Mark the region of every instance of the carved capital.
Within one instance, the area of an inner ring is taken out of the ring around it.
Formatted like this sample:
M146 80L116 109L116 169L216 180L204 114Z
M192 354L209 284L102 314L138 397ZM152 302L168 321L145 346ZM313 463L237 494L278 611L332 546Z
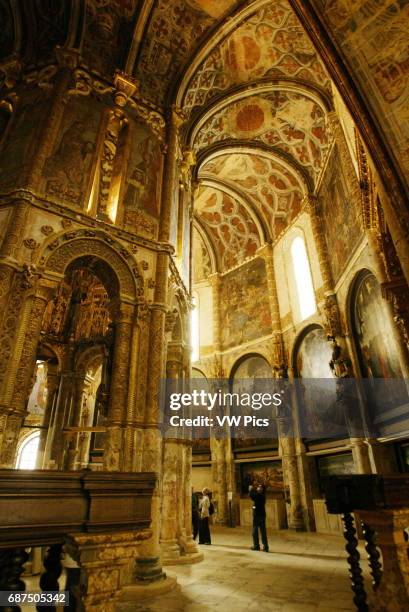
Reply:
M124 71L116 70L114 77L114 83L116 91L114 93L114 100L117 105L123 108L127 104L129 99L138 91L139 87L139 81L126 74Z

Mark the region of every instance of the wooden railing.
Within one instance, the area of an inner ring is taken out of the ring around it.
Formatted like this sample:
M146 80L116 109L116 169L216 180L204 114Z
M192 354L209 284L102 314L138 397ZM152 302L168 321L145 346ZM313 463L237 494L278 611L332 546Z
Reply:
M409 474L384 476L372 475L331 476L324 484L326 504L329 513L342 515L351 583L356 607L359 612L366 612L370 610L409 610L409 546L408 542L409 516ZM374 595L369 603L360 562L357 534L358 527L362 528L372 581ZM357 519L361 525L355 524Z
M26 549L30 547L48 547L44 562L45 571L40 580L40 586L43 591L59 591L58 579L62 572L61 559L63 545L77 562L81 571L95 573L100 565L109 569L109 564L130 562L136 555L138 541L149 538L151 534L149 528L151 520L151 500L156 478L153 473L127 473L80 471L75 472L8 470L1 470L0 475L0 591L25 591L25 585L21 577L28 557ZM120 577L109 594L117 594L120 589ZM87 605L80 601L75 609L87 609ZM84 602L88 596L83 588ZM9 610L16 610L19 606L12 606Z

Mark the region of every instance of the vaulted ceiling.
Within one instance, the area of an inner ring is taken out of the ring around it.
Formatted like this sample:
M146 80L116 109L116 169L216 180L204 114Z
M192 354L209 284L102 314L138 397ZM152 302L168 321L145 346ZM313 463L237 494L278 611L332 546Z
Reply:
M266 240L274 240L297 215L303 195L316 189L331 143L326 113L332 108L332 79L348 103L382 176L402 194L408 193L409 159L409 48L409 0L192 0L3 0L0 4L0 84L14 72L9 68L15 61L26 69L53 61L56 46L77 49L83 63L110 81L118 68L138 80L140 95L163 111L173 103L182 108L188 118L184 128L185 146L194 150L198 161L194 174L201 184L196 202L196 221L206 248L211 248L221 271L244 259Z
M224 271L240 263L256 252L258 247L267 241L274 241L294 219L300 211L303 195L314 190L326 161L331 139L328 130L327 112L331 107L331 82L325 69L302 26L286 0L275 2L261 0L249 3L221 28L220 36L214 36L197 55L179 85L177 100L189 117L185 138L198 159L197 178L201 186L195 202L196 221L206 233L215 252L218 269Z

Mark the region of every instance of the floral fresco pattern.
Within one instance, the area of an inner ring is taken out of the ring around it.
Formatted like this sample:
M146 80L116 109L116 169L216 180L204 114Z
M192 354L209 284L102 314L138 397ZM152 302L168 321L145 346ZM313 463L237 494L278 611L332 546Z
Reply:
M203 165L198 177L204 175L215 176L223 180L226 184L238 187L246 193L264 220L273 238L281 233L295 217L299 213L302 199L302 189L296 176L284 167L270 158L259 155L246 153L232 153L219 156Z
M211 116L201 127L196 137L194 145L196 150L200 150L216 142L238 139L259 141L280 150L285 154L292 156L314 180L318 176L324 162L328 144L328 135L326 131L325 112L316 102L299 93L280 90L267 94L249 97L234 103Z
M328 31L334 38L348 61L353 75L375 113L379 124L392 144L391 148L399 159L403 171L408 176L409 164L409 0L356 0L352 3L348 0L313 0L313 3L326 22Z
M215 188L203 187L195 203L196 213L198 217L210 236L214 247L219 257L219 263L221 271L225 271L237 265L247 258L253 256L261 244L260 238L257 227L246 208L227 194Z
M329 89L329 80L323 65L301 25L286 1L270 3L251 16L218 45L206 59L189 84L183 105L186 111L190 111L195 107L203 105L213 97L225 91L231 86L262 78L291 77L311 82L325 89Z
M176 0L171 3L167 0L159 0L154 8L150 22L150 26L142 46L140 57L135 75L141 81L141 92L157 103L163 103L169 87L174 81L176 75L211 28L223 14L238 2L231 0L223 0L219 2L208 0Z

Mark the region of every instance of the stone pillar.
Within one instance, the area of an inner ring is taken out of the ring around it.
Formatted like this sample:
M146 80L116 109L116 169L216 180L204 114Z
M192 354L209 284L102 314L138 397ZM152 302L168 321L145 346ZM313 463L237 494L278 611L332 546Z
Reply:
M222 279L220 273L214 273L208 277L211 283L212 288L213 306L213 348L216 355L221 353L222 349L221 318L221 311L220 307L221 301L221 293Z
M97 211L97 218L101 220L110 223L114 222L109 215L108 207L110 200L110 194L116 156L121 132L127 124L127 120L122 110L116 108L109 111L102 146L100 165L99 193Z
M67 355L65 359L65 367L61 373L59 389L57 395L48 433L43 467L47 469L63 469L66 440L64 433L64 428L70 424L70 416L73 410L75 398L75 374L70 368L70 359L71 355Z
M258 252L265 262L267 280L268 286L270 307L272 330L273 335L272 346L272 364L274 373L278 375L282 370L287 368L286 358L285 357L282 336L278 297L277 289L274 266L273 248L271 244L266 244L259 249Z
M134 311L134 306L122 303L115 324L115 341L110 389L110 400L108 412L107 437L103 461L105 470L112 471L118 471L122 469L124 457L122 424L126 419L128 386L132 333L132 326Z
M220 433L222 437L220 438L214 436L212 430L210 439L212 478L214 485L213 496L217 504L217 514L215 518L219 524L226 525L229 523L228 491L228 482L229 460L232 461L232 457L228 457L227 448L227 430L225 427Z
M178 559L180 556L180 550L178 542L178 518L180 515L180 508L178 508L178 500L180 500L181 492L179 488L180 468L179 461L179 443L181 440L164 438L163 443L162 489L162 512L161 535L160 541L161 545L163 565ZM166 368L166 378L170 381L177 381L179 378L179 363L176 361L168 361Z
M31 387L31 382L36 360L36 352L41 330L43 316L48 302L51 298L55 286L42 281L42 284L38 286L31 300L30 316L24 328L24 340L17 369L15 375L13 392L6 424L6 432L4 436L0 453L0 466L4 468L13 468L14 464L19 432L26 413L26 406Z
M339 391L342 396L343 378L353 378L352 362L347 345L345 332L342 325L337 298L334 289L334 285L322 223L320 215L319 202L315 196L309 195L305 197L303 205L309 214L320 267L323 283L325 302L323 306L324 313L325 329L333 348L333 357L330 364L335 376L339 381ZM361 438L351 437L351 444L357 469L365 469L367 473L371 473L368 447ZM347 157L351 166L347 171L352 172L355 179L356 175L341 127L337 118L333 122L337 142L344 148L342 158L343 164ZM354 414L353 419L360 419L361 425L347 421L351 416L347 407L345 415L348 426L357 427L364 431L362 420L364 408L360 404L361 414ZM356 181L359 190L353 192L356 205L360 205L359 183Z
M301 531L305 529L300 484L300 478L298 470L298 464L295 439L295 432L291 416L285 415L277 419L279 439L279 453L281 457L285 484L288 486L290 507L289 511L288 522L289 528L297 531Z
M57 397L58 390L60 382L60 375L57 370L57 366L52 365L48 365L47 372L47 399L44 417L41 430L37 458L36 468L39 469L45 468L44 462L45 458L46 444L51 424L51 420Z
M143 435L141 465L142 471L153 471L159 476L152 498L151 508L152 520L152 537L146 544L137 561L135 577L146 593L151 593L157 581L161 581L166 577L161 569L159 540L162 520L161 500L163 453L162 435L160 429L161 420L160 409L160 386L165 374L165 319L167 308L169 268L169 252L162 251L157 253L154 303L150 307L151 313L149 337L148 376L147 381L144 431ZM175 189L177 189L177 168L179 152L179 130L182 120L177 109L173 108L168 121L167 136L167 152L164 172L159 237L159 241L165 244L169 242L172 215L177 213L173 210ZM174 582L167 579L167 588L173 588ZM148 579L144 579L146 567L150 569Z
M79 427L81 424L81 417L83 406L84 396L86 392L86 388L87 384L86 379L86 372L82 370L75 373L75 386L73 390L73 402L72 409L69 416L69 422L65 424L69 427ZM66 438L67 446L66 454L64 460L64 469L69 470L75 470L80 468L79 464L80 460L80 438L81 434L78 432L69 432Z

